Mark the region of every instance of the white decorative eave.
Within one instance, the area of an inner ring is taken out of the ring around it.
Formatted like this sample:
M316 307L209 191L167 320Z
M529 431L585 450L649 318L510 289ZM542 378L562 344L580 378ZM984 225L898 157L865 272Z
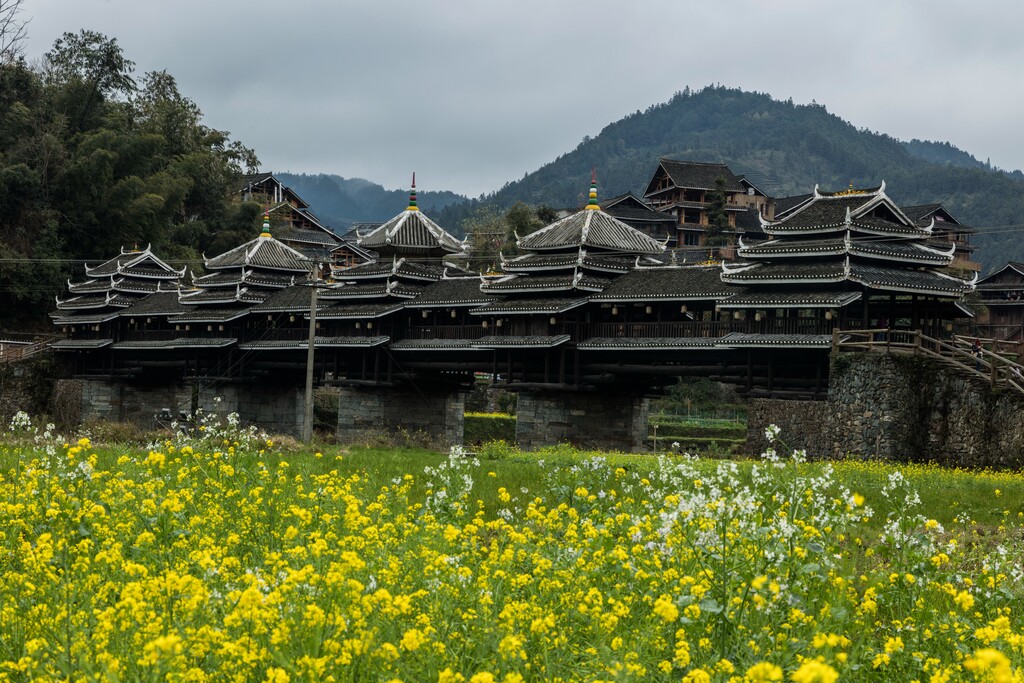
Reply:
M730 275L746 271L758 265L759 264L747 264L734 267L730 267L726 261L722 261L721 265L722 275Z
M935 254L942 257L952 259L956 250L956 243L951 243L947 252L924 244L916 245L918 249Z
M978 271L973 271L972 279L968 281L939 271L935 271L935 274L947 279L958 283L969 288L969 291L974 289L979 277Z
M819 190L819 185L816 183L813 190L813 196L815 199L819 199L823 197L822 196Z

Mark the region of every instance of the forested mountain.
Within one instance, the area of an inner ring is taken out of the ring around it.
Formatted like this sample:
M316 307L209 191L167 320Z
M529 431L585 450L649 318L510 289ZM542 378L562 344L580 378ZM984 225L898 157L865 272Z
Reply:
M259 166L255 154L220 131L203 126L198 106L179 93L174 78L165 72L148 72L136 80L133 63L125 56L115 40L88 30L62 36L34 69L15 57L0 61L0 330L9 322L42 320L70 276L80 280L83 260L96 264L119 253L121 247L154 245L162 257L178 262L197 260L204 250L212 253L242 241L256 223L258 206L228 202L241 173Z
M344 178L338 175L277 173L276 177L293 189L305 200L310 203L314 213L337 232L341 233L353 223L386 221L407 207L409 198L409 188L388 191L380 185L361 178ZM433 213L453 204L467 201L466 197L447 191L417 191L417 202L425 211Z
M1009 259L1024 260L1024 176L1019 170L1009 173L993 169L947 143L912 141L906 144L889 136L856 128L817 104L803 105L773 99L769 95L712 86L699 91L681 91L668 102L639 111L605 127L595 138L585 138L576 148L520 180L508 184L487 199L505 208L519 202L567 207L583 205L591 168L596 168L604 197L631 190L642 192L660 157L728 163L736 173L747 173L764 185L762 189L776 196L807 193L817 184L826 189L875 186L884 179L891 197L903 204L942 202L960 221L980 228L973 241L980 246L976 256L988 269Z

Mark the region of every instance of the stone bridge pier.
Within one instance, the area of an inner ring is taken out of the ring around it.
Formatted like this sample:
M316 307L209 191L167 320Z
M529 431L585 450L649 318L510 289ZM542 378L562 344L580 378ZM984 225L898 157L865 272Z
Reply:
M304 393L302 388L245 384L210 385L201 383L134 384L115 381L90 379L86 380L61 380L55 390L63 402L78 407L77 422L104 421L128 422L145 431L160 428L155 417L166 409L176 421L183 412L191 414L198 408L204 413L224 417L230 413L237 413L243 425L254 424L271 434L300 435L304 416Z
M525 451L545 446L569 443L579 447L609 449L631 452L643 450L647 434L649 403L647 398L625 395L561 392L520 392L518 397L516 438L518 446Z
M805 448L810 458L875 458L899 462L935 462L947 466L1009 468L1024 467L1024 395L1014 390L990 387L987 382L955 370L938 361L922 356L873 353L843 354L833 358L827 401L751 400L749 413L747 447L752 455L766 448L764 429L769 423L781 427L783 443L790 448Z
M340 387L336 435L341 442L354 442L382 435L393 436L403 431L410 436L426 436L431 439L444 441L448 445L461 445L463 441L465 401L466 391L401 385L401 386Z

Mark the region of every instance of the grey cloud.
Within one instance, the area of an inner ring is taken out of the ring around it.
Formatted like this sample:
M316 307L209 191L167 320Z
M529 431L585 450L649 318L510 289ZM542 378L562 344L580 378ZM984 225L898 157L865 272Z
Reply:
M667 99L675 90L718 82L805 102L815 100L854 124L898 136L947 140L1004 168L1024 167L1024 142L1016 134L1024 109L1024 95L1017 85L1024 47L1017 37L1024 6L992 0L967 6L953 0L904 3L870 0L853 5L799 0L733 2L725 12L718 3L580 1L495 3L465 0L444 3L304 0L290 2L178 0L173 11L157 0L26 0L26 13L32 16L30 53L42 54L60 33L88 27L116 37L141 70L167 69L206 113L207 121L257 149L267 168L366 177L391 187L404 187L413 169L428 187L477 194L497 188L565 152L620 116Z

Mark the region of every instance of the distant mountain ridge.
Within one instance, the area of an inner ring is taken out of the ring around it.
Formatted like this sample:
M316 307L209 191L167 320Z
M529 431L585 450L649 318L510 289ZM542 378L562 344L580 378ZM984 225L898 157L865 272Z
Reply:
M349 178L328 174L309 174L277 173L277 177L310 204L313 211L324 223L339 233L343 233L354 223L386 221L407 207L409 200L409 189L397 190L387 190L379 184L360 178ZM426 211L440 210L450 205L468 201L466 197L447 191L417 192L417 204Z
M708 87L694 92L687 88L665 102L627 116L605 127L595 138L585 137L576 148L483 198L482 203L507 207L519 202L564 208L584 205L592 168L597 169L601 197L610 197L630 190L642 194L660 158L727 163L734 172L748 175L763 190L778 197L810 192L815 185L828 189L877 186L883 179L892 198L903 205L940 202L962 222L980 230L971 241L978 247L974 257L988 270L1009 260L1024 261L1024 173L993 168L947 142L905 141L853 126L816 103L801 105L774 99L765 94L722 87ZM367 181L334 177L281 174L331 224L386 219L405 207L405 191L388 191ZM461 223L481 203L450 192L421 194L420 206L443 226L461 235Z

